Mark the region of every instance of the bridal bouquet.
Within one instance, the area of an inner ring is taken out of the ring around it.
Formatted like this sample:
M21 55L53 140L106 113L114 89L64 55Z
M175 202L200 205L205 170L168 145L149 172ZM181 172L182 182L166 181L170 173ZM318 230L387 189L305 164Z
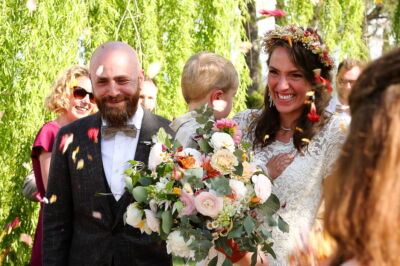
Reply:
M191 261L209 263L215 266L219 257L214 254L225 255L227 265L238 260L247 252L253 252L252 265L257 261L257 252L261 251L269 253L275 257L272 247L271 234L271 227L276 226L283 231L288 231L288 226L277 213L280 206L279 199L271 192L272 182L253 162L249 144L241 142L241 132L235 121L228 119L219 120L215 122L211 119L213 111L205 107L196 111L198 114L197 121L200 125L196 132L196 140L200 149L182 148L178 141L173 142L162 127L153 139L154 144L150 152L148 165L135 161L130 161L132 167L126 171L126 187L136 200L128 207L124 218L126 223L141 230L142 233L157 235L166 242L168 252Z

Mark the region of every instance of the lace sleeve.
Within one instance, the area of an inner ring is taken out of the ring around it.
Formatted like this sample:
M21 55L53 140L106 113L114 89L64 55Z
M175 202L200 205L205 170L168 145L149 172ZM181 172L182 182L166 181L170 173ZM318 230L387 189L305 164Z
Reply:
M247 109L236 114L233 118L238 124L242 131L243 135L243 139L244 141L253 142L251 141L252 139L251 124L257 116L261 115L260 114L260 110L252 109Z
M324 158L324 162L323 167L324 171L323 176L324 179L332 173L333 167L335 162L338 157L341 150L343 144L347 136L348 126L348 120L343 117L336 115L332 115L332 116L326 127L325 132L327 137Z

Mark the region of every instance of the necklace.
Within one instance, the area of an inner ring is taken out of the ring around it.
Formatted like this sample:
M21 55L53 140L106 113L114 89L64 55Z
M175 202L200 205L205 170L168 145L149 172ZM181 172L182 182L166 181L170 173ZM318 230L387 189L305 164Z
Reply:
M292 129L290 128L286 128L282 126L280 128L284 131L292 131Z

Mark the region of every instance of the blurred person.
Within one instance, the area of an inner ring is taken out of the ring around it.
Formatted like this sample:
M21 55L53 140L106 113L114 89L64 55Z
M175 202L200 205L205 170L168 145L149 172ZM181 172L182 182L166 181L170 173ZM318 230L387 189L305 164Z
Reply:
M37 189L39 194L37 197L43 199L47 188L49 168L53 146L56 136L60 128L78 119L86 116L92 113L95 109L94 97L88 71L86 68L78 66L72 66L63 71L52 86L50 95L46 98L45 103L47 109L58 114L56 119L43 125L36 137L32 149L31 156ZM43 212L43 201L40 208L38 224L36 229L34 242L30 262L30 266L42 265L42 234Z
M262 43L264 49L268 54L268 76L267 87L264 99L264 107L260 110L246 110L239 113L234 117L243 131L245 141L253 144L254 159L274 183L271 191L279 198L282 208L277 212L289 226L289 233L281 232L278 227L272 227L273 250L278 258L268 255L268 264L281 266L288 265L288 257L295 249L296 243L301 236L311 230L322 196L322 187L324 180L330 173L332 164L336 159L346 135L341 128L344 119L325 111L329 100L329 83L334 63L317 32L310 28L305 29L300 27L290 26L281 27L277 26L275 30L267 32Z
M337 72L335 84L336 86L336 95L332 97L327 109L330 112L335 112L345 117L350 124L350 110L348 100L350 94L353 86L360 74L364 66L364 63L355 59L349 58L344 60L339 64Z
M215 120L226 118L231 111L233 104L233 99L236 94L238 87L238 75L232 63L223 57L214 53L208 52L200 52L191 56L187 61L184 67L181 79L182 92L185 100L188 105L188 112L177 118L171 123L171 127L176 133L176 138L181 143L184 148L196 148L197 144L194 139L196 135L196 129L200 126L196 121L196 114L195 110L206 104L208 107L213 109Z
M140 230L125 224L123 218L128 206L135 200L125 189L125 178L124 171L130 167L129 160L136 160L147 164L150 150L151 137L162 127L172 135L172 130L168 127L169 121L146 110L138 103L144 77L136 51L126 43L118 42L109 42L97 47L90 60L90 73L95 99L99 109L98 113L76 121L62 128L58 133L51 162L47 194L49 198L53 195L57 195L57 200L51 204L46 204L44 209L43 242L44 265L93 265L114 266L137 265L172 265L171 256L167 254L165 243L160 243L150 235L141 234Z
M144 108L151 112L155 110L157 102L157 97L158 89L156 84L154 80L147 76L145 76L141 91L140 90L139 102Z
M400 257L398 253L400 248L400 235L397 231L400 226L400 99L400 47L369 64L359 77L350 95L349 100L352 119L350 126L349 134L337 163L334 173L327 181L325 187L325 229L336 242L337 248L330 265L361 265L369 266L375 265L390 266L400 265Z

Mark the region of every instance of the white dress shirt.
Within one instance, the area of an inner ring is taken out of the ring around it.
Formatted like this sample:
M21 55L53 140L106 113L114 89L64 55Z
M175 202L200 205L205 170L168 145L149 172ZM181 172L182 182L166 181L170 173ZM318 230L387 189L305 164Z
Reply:
M350 124L351 120L350 111L350 107L347 105L342 104L336 95L333 95L331 99L327 108L326 109L328 112L337 114L339 116L344 118L346 123L349 124Z
M138 142L144 112L141 106L139 105L137 110L133 117L128 120L127 125L135 125L137 129L136 137L134 138L126 135L122 132L117 132L115 136L106 139L102 138L101 141L101 151L104 170L109 187L114 196L117 201L121 198L125 190L125 180L124 171L128 169L130 165L127 161L134 159ZM106 121L102 120L102 124L103 126L107 125Z

